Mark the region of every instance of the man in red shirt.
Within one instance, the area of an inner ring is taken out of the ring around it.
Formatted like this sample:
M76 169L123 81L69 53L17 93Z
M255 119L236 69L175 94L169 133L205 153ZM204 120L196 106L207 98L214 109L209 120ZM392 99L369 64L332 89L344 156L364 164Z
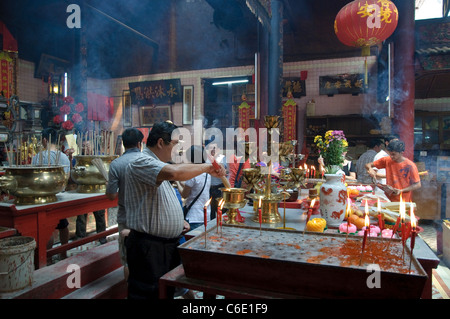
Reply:
M397 139L390 142L386 149L390 155L379 159L377 161L366 164L366 168L368 172L372 177L376 178L376 173L373 168L386 169L386 186L380 185L379 187L383 189L390 200L394 202L400 202L400 193L404 202L412 202L412 191L420 188L421 184L417 166L410 160L404 157L403 153L405 149L405 145L403 141Z

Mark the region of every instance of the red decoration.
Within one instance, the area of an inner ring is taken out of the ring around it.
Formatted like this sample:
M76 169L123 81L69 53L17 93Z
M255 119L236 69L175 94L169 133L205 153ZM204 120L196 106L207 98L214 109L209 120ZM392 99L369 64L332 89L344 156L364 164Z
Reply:
M105 96L91 92L88 92L87 96L88 100L87 109L87 120L105 121L109 121L113 113L114 113L113 98L109 98Z
M296 131L297 127L296 122L297 105L293 99L291 91L287 93L288 100L283 104L282 111L282 116L284 120L283 140L286 141L296 140Z
M61 124L64 120L62 116L60 115L56 115L55 117L54 115L53 122L56 124Z
M82 103L75 104L74 98L70 96L66 96L62 100L64 104L59 108L60 114L55 115L52 121L56 124L61 124L61 127L65 130L72 130L77 123L77 130L81 130L80 124L84 121L82 114L79 114L84 111L84 107ZM64 121L65 117L68 120Z
M66 104L73 104L74 102L74 98L70 96L67 96L63 98L63 102Z
M66 130L72 130L74 128L74 124L69 120L65 121L62 125L62 128Z
M307 79L308 71L301 71L300 74L300 79L301 81L305 81Z
M82 103L78 103L77 105L76 103L75 110L76 112L81 113L84 109L84 105Z
M394 3L388 0L355 0L344 6L339 12L336 17L334 25L335 32L339 40L347 46L362 47L364 56L370 55L370 46L380 43L388 38L394 31L398 22L398 11Z
M61 114L70 114L71 110L71 107L69 105L65 104L61 107L60 106L60 110Z
M0 90L2 91L3 97L4 95L8 100L12 93L13 75L13 71L12 58L10 58L9 54L4 52L0 52Z
M0 21L0 34L2 34L3 40L3 51L16 52L18 52L18 45L17 41L12 35L4 23Z
M73 123L76 123L74 124L82 122L83 120L80 114L76 113L72 116L72 119Z
M255 117L254 116L254 112L252 116L252 111L253 107L247 103L247 99L245 94L242 95L242 100L243 102L238 106L239 122L239 127L243 129L244 131L247 130L250 126L250 119Z

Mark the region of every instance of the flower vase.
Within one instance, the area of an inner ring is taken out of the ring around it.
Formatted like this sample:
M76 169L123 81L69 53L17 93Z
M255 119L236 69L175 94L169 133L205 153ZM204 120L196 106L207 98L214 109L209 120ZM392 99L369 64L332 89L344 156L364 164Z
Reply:
M347 190L345 184L345 174L324 174L326 182L322 184L320 188L320 208L322 217L326 220L328 228L338 228L343 221L345 217L345 213L347 201Z

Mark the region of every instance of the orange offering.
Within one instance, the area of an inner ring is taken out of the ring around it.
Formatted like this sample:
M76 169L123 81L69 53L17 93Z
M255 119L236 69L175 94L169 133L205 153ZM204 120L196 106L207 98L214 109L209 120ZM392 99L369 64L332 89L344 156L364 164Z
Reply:
M351 223L355 225L358 229L362 229L365 225L365 219L356 215L357 214L353 214L349 217L350 223Z

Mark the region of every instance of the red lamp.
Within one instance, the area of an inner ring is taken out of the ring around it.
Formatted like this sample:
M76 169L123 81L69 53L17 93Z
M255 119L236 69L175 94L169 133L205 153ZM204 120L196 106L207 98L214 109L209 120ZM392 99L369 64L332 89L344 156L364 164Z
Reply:
M397 26L398 22L398 11L394 3L388 0L356 0L349 3L342 8L337 15L334 24L335 33L340 41L345 45L362 48L362 56L366 57L370 55L370 46L376 45L387 39L393 33ZM366 84L367 82L367 63L366 65Z

